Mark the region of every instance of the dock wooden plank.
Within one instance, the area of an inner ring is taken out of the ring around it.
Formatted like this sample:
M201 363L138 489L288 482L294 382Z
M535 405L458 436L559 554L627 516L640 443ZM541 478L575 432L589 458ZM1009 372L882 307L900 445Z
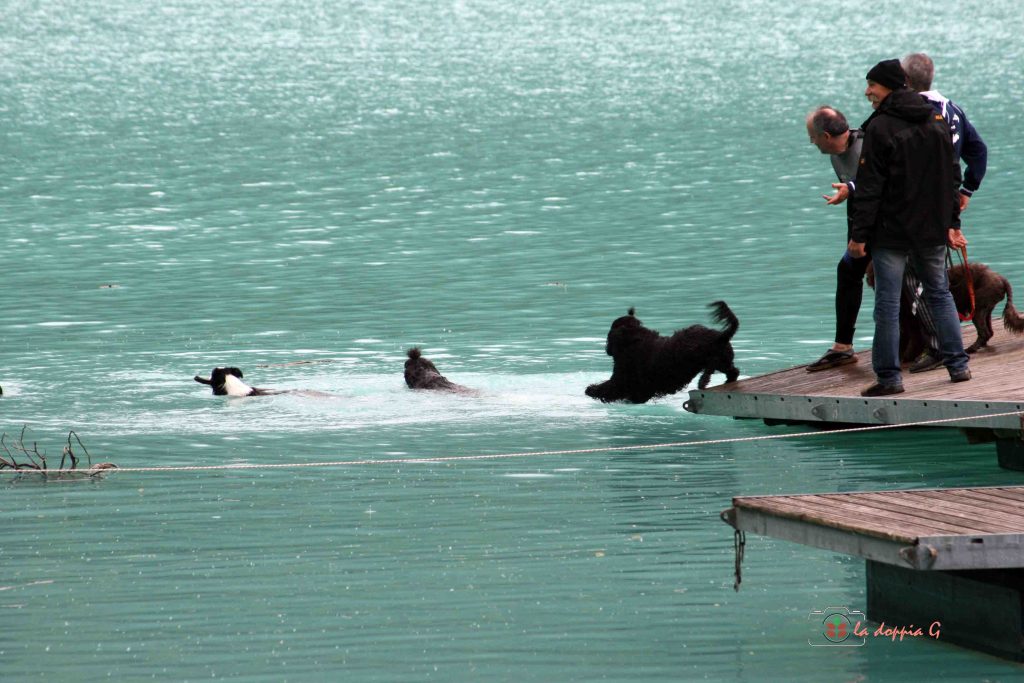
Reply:
M1024 514L1024 489L986 488L980 488L978 489L950 489L951 492L957 495L968 497L982 501L986 501L994 505L1005 505L1012 508L1018 506L1022 514Z
M737 497L733 499L734 508L757 510L763 513L794 519L809 523L892 540L901 539L909 542L921 537L949 536L1020 535L1024 542L1024 487L937 490L933 489L832 494L806 494L786 496Z
M897 510L881 505L876 500L863 500L844 494L843 498L827 496L802 496L802 503L828 509L828 513L821 517L822 521L831 525L840 524L862 533L869 533L884 529L894 532L903 537L913 538L918 536L955 535L966 533L961 520L951 521L944 515L921 516L915 511ZM970 529L971 534L986 533L980 529ZM861 523L853 524L854 519Z
M1017 512L1009 508L987 505L980 501L971 497L958 494L951 494L946 497L929 492L913 499L920 501L923 506L936 504L937 501L941 502L944 508L962 514L980 518L988 518L1000 523L1004 523L1016 527L1020 521L1020 517Z
M882 493L867 492L851 495L850 500L872 502L876 502L887 510L898 511L906 515L941 521L949 526L959 534L968 535L991 533L1012 533L1024 530L1021 524L1004 523L991 517L978 508L969 508L966 512L958 506L943 500L941 505L934 505L930 508L924 507L929 501L925 498L919 498L918 504L913 497L904 493L889 495Z
M976 495L966 491L951 490L947 495L933 491L926 491L916 492L913 499L922 501L922 505L930 505L939 500L946 508L958 510L978 516L985 516L1000 521L1013 524L1019 524L1024 507L1020 504L1001 498L984 495Z
M969 382L953 384L949 380L948 373L942 368L928 372L914 374L904 371L903 379L906 390L899 398L931 398L941 400L1024 401L1024 336L1017 336L1005 330L1001 319L993 318L994 336L987 347L972 355L970 363L973 379ZM808 373L803 365L711 388L705 391L732 391L820 397L858 397L861 390L874 381L870 350L857 353L858 363L813 373ZM970 344L976 337L973 325L964 325L964 345Z
M809 374L803 365L704 389L689 390L685 408L693 413L763 419L768 422L825 424L896 425L921 425L975 429L971 437L986 436L996 439L1000 465L1013 469L1024 469L1024 443L1017 449L1014 435L1024 438L1024 335L1016 337L1003 329L1001 320L995 320L994 344L971 356L972 381L953 384L944 368L917 374L903 373L904 393L888 397L863 398L859 392L874 382L870 350L857 353L858 363ZM973 328L965 328L965 343L974 340Z
M898 527L892 525L890 519L872 510L864 511L846 510L844 514L835 514L820 501L807 498L796 500L779 499L768 501L760 500L752 504L748 499L737 498L733 500L735 508L757 510L770 515L790 518L808 523L886 539L912 543L919 537L949 533L949 528L942 525L932 524L915 524L905 523Z

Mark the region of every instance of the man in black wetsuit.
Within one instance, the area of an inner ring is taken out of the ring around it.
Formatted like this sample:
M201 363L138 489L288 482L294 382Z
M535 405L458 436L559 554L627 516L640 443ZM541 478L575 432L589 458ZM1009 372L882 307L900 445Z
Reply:
M806 123L809 140L824 154L828 154L839 181L832 184L835 194L824 197L829 205L836 205L845 202L856 187L855 177L863 138L863 131L850 128L844 115L834 107L822 106L811 112L807 117ZM807 366L806 371L813 372L857 362L853 347L855 326L862 300L864 275L870 261L870 256L855 258L845 251L837 266L837 281L835 305L836 315L836 328L834 344L822 357Z

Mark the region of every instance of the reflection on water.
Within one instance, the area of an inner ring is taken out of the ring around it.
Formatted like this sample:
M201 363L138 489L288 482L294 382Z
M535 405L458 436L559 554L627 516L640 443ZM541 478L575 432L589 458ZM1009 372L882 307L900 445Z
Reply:
M115 679L370 680L764 680L916 679L924 669L951 678L1006 678L1009 666L937 642L872 643L840 657L806 646L807 614L832 605L866 606L861 561L767 538L749 537L742 591L733 592L733 537L718 516L735 495L1018 483L1018 475L997 469L993 451L939 430L750 440L802 431L685 413L682 393L641 406L599 404L581 392L611 372L603 341L609 323L633 305L648 326L664 332L707 320L706 303L724 298L742 320L734 345L745 377L816 358L832 334L831 282L846 230L842 213L819 205L832 171L804 137L803 114L824 100L865 117L862 73L880 57L940 43L940 88L966 107L990 146L990 173L969 211L973 253L1013 280L1022 278L1011 180L1018 137L1011 127L1021 98L1017 5L994 0L964 23L960 6L913 2L878 16L846 15L847 32L875 39L834 53L835 23L779 3L687 4L432 2L305 4L104 1L87 5L53 2L8 13L0 61L5 159L0 237L7 285L0 325L3 433L27 432L53 458L73 428L96 460L131 467L235 464L294 465L373 459L374 464L233 471L116 472L96 481L39 483L4 475L0 482L8 524L0 552L0 675L5 680ZM476 397L409 392L401 378L405 351L418 345L452 381L480 390ZM217 397L191 379L217 366L240 366L251 385L301 391L251 400Z

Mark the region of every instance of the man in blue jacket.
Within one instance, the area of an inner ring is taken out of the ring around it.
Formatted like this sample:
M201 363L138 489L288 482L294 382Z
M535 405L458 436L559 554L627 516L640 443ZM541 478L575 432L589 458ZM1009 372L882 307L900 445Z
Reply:
M924 288L924 296L936 324L942 358L953 383L971 379L954 302L949 291L946 270L946 245L964 242L960 229L958 189L961 180L946 122L917 93L906 88L906 76L897 59L879 61L868 73L865 94L875 110L863 127L865 133L857 178L857 189L849 209L850 235L848 250L855 259L865 256L869 245L875 270L875 328L872 359L876 382L861 392L866 397L884 396L904 392L899 359L899 314L901 285L908 256Z
M912 53L902 59L901 64L906 74L908 87L916 91L929 102L935 111L941 114L949 127L955 158L958 164L962 160L966 166L959 192L960 211L965 211L974 192L978 190L987 168L987 147L961 108L936 90L931 89L934 73L934 63L925 53ZM927 347L909 369L911 373L927 371L942 366L942 358L938 350L938 341L926 309L921 309L921 319L924 324ZM910 284L916 292L916 280L912 274L905 278L905 288Z
M901 65L906 73L908 86L930 102L935 111L941 114L949 126L955 158L964 162L966 168L963 177L963 183L959 189L960 211L965 210L972 196L979 188L987 169L987 146L967 117L963 109L937 91L931 88L934 75L934 63L925 53L912 53L903 58Z

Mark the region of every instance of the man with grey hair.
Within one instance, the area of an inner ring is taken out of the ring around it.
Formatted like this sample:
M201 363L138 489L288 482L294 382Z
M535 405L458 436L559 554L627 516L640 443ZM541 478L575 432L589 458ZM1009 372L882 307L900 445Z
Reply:
M806 124L809 140L824 154L828 154L839 182L831 184L835 191L833 195L824 197L829 205L842 204L855 190L855 178L862 145L863 133L860 129L850 129L846 117L838 110L829 106L820 106L808 114ZM870 256L855 258L845 250L837 266L837 281L835 301L836 321L835 341L831 347L823 356L806 367L807 372L815 372L857 362L853 346L855 327L862 301L864 276L870 260ZM847 241L851 238L848 228Z
M966 167L958 195L961 213L966 209L973 194L979 188L987 168L987 147L961 108L936 90L931 89L934 73L934 62L928 55L923 53L913 53L905 56L900 63L906 75L907 86L920 94L945 121L949 127L956 163L963 161ZM927 371L942 366L941 355L938 350L938 340L928 315L925 310L925 335L927 347L912 365L911 372ZM914 292L921 292L914 279L912 284Z
M960 107L937 91L931 88L934 75L934 63L928 55L923 53L912 53L902 59L901 64L907 76L907 83L910 88L916 91L930 103L935 111L941 114L949 126L953 145L955 158L963 161L966 167L962 184L959 190L961 211L966 209L972 195L979 188L987 169L987 146Z

